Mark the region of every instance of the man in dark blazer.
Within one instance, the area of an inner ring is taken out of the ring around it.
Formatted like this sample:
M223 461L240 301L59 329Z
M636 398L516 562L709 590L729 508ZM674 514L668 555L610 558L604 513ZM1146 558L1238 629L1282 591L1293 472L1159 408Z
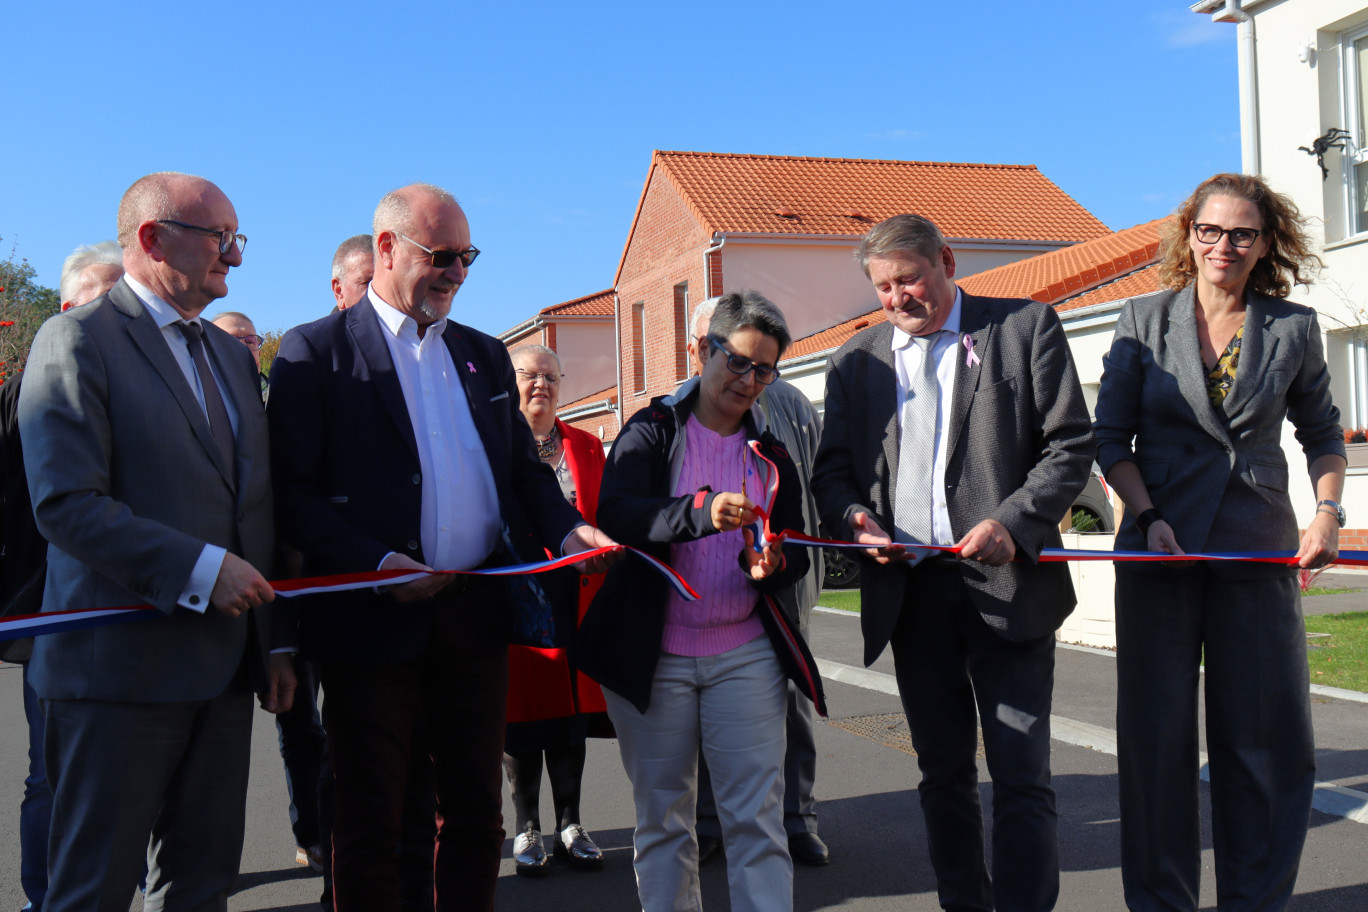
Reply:
M54 796L48 912L126 909L146 863L146 909L223 909L241 860L254 685L271 711L288 706L294 683L288 655L267 655L273 646L289 647L290 631L272 630L271 589L264 576L274 553L266 422L251 356L235 339L198 317L206 305L227 293L226 273L240 263L243 244L233 206L219 188L201 178L163 172L137 180L120 202L117 222L127 275L97 301L48 320L34 340L20 400L19 419L30 489L39 530L49 543L44 612L151 603L163 615L132 623L44 636L36 644L29 676L46 709L46 761Z
M287 332L273 366L269 404L280 533L304 557L306 574L398 569L462 570L572 553L611 543L564 501L554 475L537 457L530 429L519 412L513 370L505 349L496 339L447 319L452 300L476 255L465 215L449 192L420 183L396 190L381 200L374 217L375 273L368 292L356 306ZM502 843L502 758L510 613L503 585L479 576L434 575L387 590L330 598L300 609L304 654L321 662L324 717L337 790L333 835L334 897L337 910L397 910L401 808L416 719L424 718L436 781L439 826L435 859L437 908L491 909ZM587 573L607 564L598 558Z
M1076 603L1066 566L1037 563L1042 548L1061 544L1057 525L1086 481L1094 450L1089 418L1060 321L1050 307L1033 301L979 298L954 286L955 258L935 225L921 216L901 215L874 226L857 249L857 258L873 283L888 320L855 336L834 356L827 374L825 425L812 479L821 518L830 533L871 545L872 562L860 576L866 665L891 642L900 692L922 775L919 790L941 905L948 910L1049 910L1058 894L1057 818L1049 768L1054 632ZM994 788L993 875L988 872L976 768L976 708ZM961 547L959 561L889 543L912 541Z

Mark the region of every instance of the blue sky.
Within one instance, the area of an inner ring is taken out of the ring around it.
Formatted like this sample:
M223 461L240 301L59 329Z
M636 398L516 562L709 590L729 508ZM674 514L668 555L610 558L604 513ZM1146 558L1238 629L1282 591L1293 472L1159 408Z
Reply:
M167 5L156 16L113 3L11 4L0 66L7 136L0 145L0 255L27 258L43 284L57 287L61 261L76 245L112 237L117 200L133 179L165 168L200 174L218 183L234 202L249 245L222 307L248 312L262 329L284 329L323 315L333 306L328 286L331 252L348 235L367 232L375 203L387 190L418 179L444 185L462 200L482 255L455 301L453 317L495 334L541 308L610 286L653 149L891 159L1032 163L1114 230L1162 216L1206 175L1240 168L1235 28L1192 13L1184 0L937 3L919 2L566 3L244 3Z

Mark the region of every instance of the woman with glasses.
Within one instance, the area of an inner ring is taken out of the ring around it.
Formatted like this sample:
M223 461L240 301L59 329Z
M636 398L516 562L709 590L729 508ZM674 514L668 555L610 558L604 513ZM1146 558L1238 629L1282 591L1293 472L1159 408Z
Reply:
M1285 300L1295 283L1305 285L1317 265L1296 206L1257 177L1221 173L1203 182L1178 210L1164 241L1159 276L1166 290L1125 302L1103 373L1096 411L1098 461L1127 508L1116 548L1169 553L1293 550L1300 568L1319 569L1335 561L1344 514L1339 504L1345 473L1344 445L1314 310ZM1130 910L1196 910L1201 864L1197 692L1204 677L1218 908L1223 910L1284 909L1293 890L1309 817L1315 765L1308 692L1308 671L1296 567L1259 562L1117 563L1118 729L1123 883ZM1292 485L1281 442L1284 418L1290 420L1308 463L1311 490ZM1290 491L1303 505L1294 513Z
M770 541L757 551L759 509L777 489L771 520L773 531L802 528L801 489L793 463L766 427L756 397L778 376L777 363L791 339L782 315L770 301L750 291L720 297L704 345L702 374L670 396L658 398L627 421L608 458L599 502L598 526L618 541L644 550L674 567L701 596L688 602L640 560L615 565L585 618L571 655L602 685L635 799L634 863L644 912L700 908L695 826L697 763L700 745L709 767L725 849L733 911L792 909L792 865L782 818L787 672L821 709L819 675L799 636L792 587L810 564L805 549Z
M539 793L544 767L550 782L556 821L552 853L583 869L601 869L605 857L581 824L580 799L587 737L614 737L599 686L572 667L563 648L539 648L510 646L508 707L504 762L517 818L513 850L518 875L546 874L549 864L541 830ZM556 417L562 372L558 354L543 345L527 345L512 352L521 411L532 429L541 460L554 469L564 497L594 526L604 458L602 443L593 435L567 425ZM582 576L573 574L580 619L600 586L603 575Z

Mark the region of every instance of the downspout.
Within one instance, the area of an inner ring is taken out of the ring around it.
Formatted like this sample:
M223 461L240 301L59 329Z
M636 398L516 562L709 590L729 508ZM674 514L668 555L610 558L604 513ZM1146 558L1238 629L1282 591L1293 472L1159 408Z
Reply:
M1258 87L1255 28L1254 18L1240 7L1241 0L1225 0L1225 8L1221 18L1239 23L1239 39L1238 62L1240 101L1242 161L1244 172L1255 176L1261 172L1258 109Z
M621 431L622 425L622 404L624 397L623 375L621 361L621 340L620 297L615 289L614 296L615 355L618 396L617 405L611 407L616 419L616 426L615 435Z
M715 296L712 281L710 263L712 254L721 252L726 243L725 235L718 234L703 253L704 265L705 292L704 299L710 299Z

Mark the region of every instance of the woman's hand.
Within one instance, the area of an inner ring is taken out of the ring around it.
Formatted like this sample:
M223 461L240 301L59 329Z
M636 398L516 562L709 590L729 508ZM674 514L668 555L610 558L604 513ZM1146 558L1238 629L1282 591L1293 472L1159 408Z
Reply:
M1305 569L1321 569L1333 563L1338 557L1339 524L1336 518L1327 512L1318 512L1302 536L1297 554L1298 567Z
M742 556L752 580L763 580L782 568L785 562L782 553L782 537L770 540L762 552L756 552L754 545L754 535L751 529L745 527L743 534L745 545L742 551Z
M741 528L754 522L757 516L753 511L756 505L743 494L730 492L720 492L713 498L711 506L711 521L718 531L725 532Z
M1177 543L1172 527L1164 519L1156 519L1150 526L1147 536L1147 546L1149 551L1181 555L1185 553Z

